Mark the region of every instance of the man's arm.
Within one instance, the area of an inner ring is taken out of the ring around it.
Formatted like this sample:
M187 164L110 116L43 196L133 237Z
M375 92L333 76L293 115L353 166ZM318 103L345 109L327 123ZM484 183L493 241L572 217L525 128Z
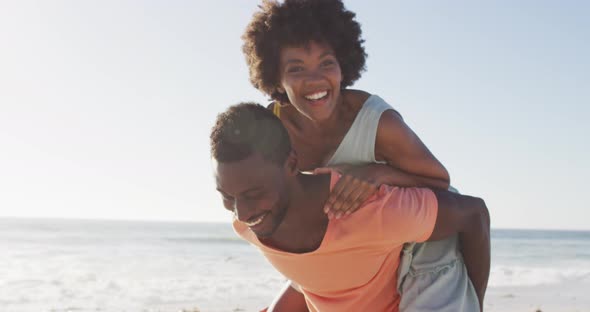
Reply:
M281 291L266 312L309 312L305 299L304 295L300 292L293 288L290 281Z
M437 198L438 204L438 213L434 229L428 241L440 240L458 233L460 242L460 247L469 276L479 298L480 306L483 312L483 302L490 272L490 220L489 213L484 201L479 198L461 195L445 191L433 190Z

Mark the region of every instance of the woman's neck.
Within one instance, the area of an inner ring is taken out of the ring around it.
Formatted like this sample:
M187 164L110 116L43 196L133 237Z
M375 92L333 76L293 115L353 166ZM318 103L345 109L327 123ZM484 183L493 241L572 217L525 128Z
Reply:
M340 136L351 125L349 124L354 118L355 114L345 95L343 90L337 100L334 110L328 118L321 120L313 120L306 116L299 113L298 116L299 122L305 126L310 127L321 136Z

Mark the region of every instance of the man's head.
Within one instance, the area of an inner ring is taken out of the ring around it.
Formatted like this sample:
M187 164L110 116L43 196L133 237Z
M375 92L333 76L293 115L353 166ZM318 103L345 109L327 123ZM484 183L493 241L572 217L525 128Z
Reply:
M286 130L279 119L272 112L257 104L251 103L243 103L233 106L219 115L210 135L211 150L214 166L214 172L218 190L222 196L225 208L233 212L240 221L246 223L258 237L267 237L273 234L281 223L289 204L289 194L288 189L289 183L297 173L296 166L296 159L291 149L290 139Z

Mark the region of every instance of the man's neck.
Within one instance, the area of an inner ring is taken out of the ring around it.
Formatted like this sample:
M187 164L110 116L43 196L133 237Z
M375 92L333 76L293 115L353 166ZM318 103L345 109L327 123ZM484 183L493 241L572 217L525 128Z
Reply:
M264 243L284 251L296 253L310 252L318 248L322 241L328 224L328 219L323 210L324 205L330 193L330 185L331 175L317 175L299 174L293 183L289 188L290 196L290 202L285 217L273 235L268 238L263 240Z

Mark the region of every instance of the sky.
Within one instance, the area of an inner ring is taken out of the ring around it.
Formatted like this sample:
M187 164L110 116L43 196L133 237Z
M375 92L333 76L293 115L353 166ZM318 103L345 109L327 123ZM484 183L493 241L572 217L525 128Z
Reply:
M212 177L208 137L216 115L232 104L247 100L267 104L269 99L251 86L239 39L259 2L247 0L188 1L62 1L0 0L0 217L90 218L167 221L230 222L231 216L223 208ZM366 71L354 87L383 97L396 109L449 171L453 185L463 193L483 197L490 209L493 228L590 229L590 204L586 197L590 174L590 122L590 3L581 1L386 1L344 0L346 7L355 12L362 28L368 58Z

